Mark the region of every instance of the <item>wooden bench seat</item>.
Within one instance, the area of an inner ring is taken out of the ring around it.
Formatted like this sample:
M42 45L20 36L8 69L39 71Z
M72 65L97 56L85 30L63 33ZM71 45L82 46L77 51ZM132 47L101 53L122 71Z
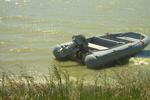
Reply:
M102 46L91 43L88 43L88 47L98 50L107 50L109 48Z

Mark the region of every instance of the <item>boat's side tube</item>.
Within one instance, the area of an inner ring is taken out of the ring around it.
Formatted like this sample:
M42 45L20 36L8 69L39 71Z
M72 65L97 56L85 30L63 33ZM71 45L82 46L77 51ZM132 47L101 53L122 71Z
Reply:
M95 53L88 55L85 57L85 63L88 68L97 69L101 68L101 67L105 66L105 64L110 62L111 61L115 59L115 53L111 50L107 50L105 51L95 52Z
M63 52L62 49L61 45L56 45L58 46L54 47L53 52L53 54L57 60L65 60L67 57L67 55L63 55L65 54L61 52Z

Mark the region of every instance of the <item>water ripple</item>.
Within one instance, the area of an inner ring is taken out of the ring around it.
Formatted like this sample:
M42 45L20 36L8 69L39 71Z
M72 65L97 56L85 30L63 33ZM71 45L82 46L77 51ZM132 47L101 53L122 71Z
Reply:
M22 48L13 48L8 51L13 52L18 52L16 53L25 52L32 52L33 50L33 49L28 47L24 47Z

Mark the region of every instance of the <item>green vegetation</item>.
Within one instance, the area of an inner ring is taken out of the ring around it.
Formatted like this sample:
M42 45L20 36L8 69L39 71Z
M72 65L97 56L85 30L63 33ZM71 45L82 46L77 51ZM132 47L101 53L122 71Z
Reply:
M132 76L130 76L126 69L124 72L117 73L114 69L114 72L116 76L114 77L114 81L109 81L109 78L105 72L98 75L97 76L93 82L89 82L88 84L84 78L72 79L71 80L69 73L59 69L56 67L54 67L53 71L54 72L49 74L49 76L43 76L44 82L39 82L35 81L33 77L26 75L21 73L20 76L16 76L12 74L11 75L5 74L7 73L2 73L1 85L0 88L0 95L2 99L3 100L149 100L150 98L150 74L148 70L140 69L141 70L136 70L137 74Z

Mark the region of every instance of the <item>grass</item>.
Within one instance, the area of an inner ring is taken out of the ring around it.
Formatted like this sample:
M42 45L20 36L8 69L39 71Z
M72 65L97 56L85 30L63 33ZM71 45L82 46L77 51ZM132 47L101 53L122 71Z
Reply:
M49 74L49 76L43 76L44 82L39 82L35 81L33 77L20 73L20 76L16 77L15 75L11 74L12 75L3 72L2 75L0 88L0 95L2 99L3 100L150 100L150 71L146 70L136 70L138 74L130 76L127 70L120 72L119 73L114 70L115 75L114 82L110 82L107 73L101 73L95 77L94 81L88 84L84 78L79 78L75 80L71 80L69 73L56 67L54 67L53 71L54 72Z

